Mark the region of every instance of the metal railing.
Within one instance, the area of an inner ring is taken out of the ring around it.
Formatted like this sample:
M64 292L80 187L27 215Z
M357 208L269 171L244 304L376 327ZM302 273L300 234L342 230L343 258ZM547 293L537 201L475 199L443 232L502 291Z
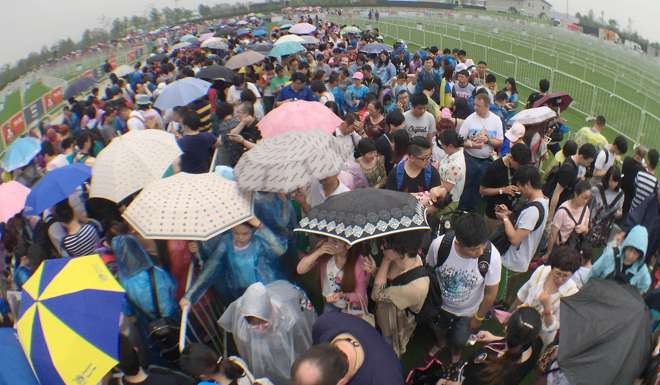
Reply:
M345 16L340 20L335 20L343 24L370 25L378 28L382 35L396 39L402 39L409 43L422 47L433 45L440 47L461 47L467 50L475 60L484 60L488 63L490 71L501 77L514 77L520 86L535 90L539 80L544 78L550 80L552 89L556 91L566 91L575 99L570 109L586 117L601 114L607 117L609 128L637 143L642 143L653 148L660 148L660 118L647 110L647 102L645 97L640 104L626 99L614 93L614 90L608 90L592 83L585 78L564 72L553 66L546 65L511 53L458 36L449 35L438 32L425 30L423 24L421 30L418 25L414 27L386 21L382 18L378 22L361 17Z

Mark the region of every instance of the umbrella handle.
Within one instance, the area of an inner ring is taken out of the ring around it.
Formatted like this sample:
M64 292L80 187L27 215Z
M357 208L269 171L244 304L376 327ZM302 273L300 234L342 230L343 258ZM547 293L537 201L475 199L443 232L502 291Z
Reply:
M180 327L179 338L179 351L181 352L185 349L186 339L186 335L188 322L188 318L190 311L191 306L190 305L186 305L183 310Z

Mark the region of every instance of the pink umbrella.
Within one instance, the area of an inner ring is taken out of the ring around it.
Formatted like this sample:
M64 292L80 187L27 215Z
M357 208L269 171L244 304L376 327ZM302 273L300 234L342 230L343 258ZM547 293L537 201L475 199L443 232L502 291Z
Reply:
M26 199L31 190L20 183L15 181L9 181L11 182L4 183L0 185L0 204L0 223L6 222L16 214L20 212L25 206Z
M338 126L342 123L342 119L337 116L328 108L320 102L295 101L285 103L266 114L258 124L261 133L264 138L273 137L287 132L296 131L311 131L319 129L329 134L333 133Z
M294 25L289 29L289 33L293 34L304 35L309 34L315 31L316 29L317 28L313 25L308 23L298 23Z
M202 42L209 39L214 37L215 35L214 31L209 33L207 33L200 35L199 40L201 42Z

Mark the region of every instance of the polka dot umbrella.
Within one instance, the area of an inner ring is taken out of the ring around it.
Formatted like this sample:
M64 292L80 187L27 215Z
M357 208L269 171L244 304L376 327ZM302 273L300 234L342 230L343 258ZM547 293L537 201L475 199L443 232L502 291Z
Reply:
M252 197L250 193L240 192L236 183L213 173L197 174L179 173L173 176L153 182L146 186L122 215L145 239L158 239L207 240L253 217Z

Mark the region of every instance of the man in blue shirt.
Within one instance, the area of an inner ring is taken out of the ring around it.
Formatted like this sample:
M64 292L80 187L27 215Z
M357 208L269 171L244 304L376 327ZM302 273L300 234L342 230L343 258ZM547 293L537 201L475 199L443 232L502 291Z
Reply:
M305 84L307 79L305 74L296 71L291 77L291 84L280 91L276 101L276 107L287 101L299 100L312 101L317 101L316 97L309 87Z
M141 70L141 63L137 62L134 66L135 71L129 74L128 76L128 80L130 85L133 90L135 90L136 84L142 82L144 73Z
M442 82L443 74L442 70L434 68L434 57L428 56L424 61L423 67L417 75L415 90L415 94L418 94L422 93L423 87L423 83L427 81L431 81L436 85L436 89L432 96L433 100L438 101L440 100L440 97L438 89Z

